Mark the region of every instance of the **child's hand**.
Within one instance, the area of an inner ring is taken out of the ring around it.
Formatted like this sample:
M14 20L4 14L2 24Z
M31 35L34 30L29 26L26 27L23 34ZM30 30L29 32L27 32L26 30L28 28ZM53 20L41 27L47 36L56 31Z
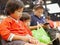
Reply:
M35 44L39 42L38 40L33 37L29 35L26 35L26 36L29 40L29 42Z
M29 39L30 43L37 44L39 41L37 39L31 38Z
M38 45L48 45L43 43L37 43L39 44L35 44Z
M27 35L28 39L29 37L29 41L31 44L40 45L46 45L48 44L40 43L36 38L29 36L31 35Z

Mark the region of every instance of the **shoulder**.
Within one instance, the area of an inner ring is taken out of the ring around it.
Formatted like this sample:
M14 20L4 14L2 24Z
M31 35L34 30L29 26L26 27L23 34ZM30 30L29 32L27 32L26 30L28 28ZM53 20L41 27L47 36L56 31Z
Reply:
M2 23L7 23L12 22L12 19L8 17L7 17L0 22Z
M36 17L37 16L33 15L32 14L31 19L36 19Z

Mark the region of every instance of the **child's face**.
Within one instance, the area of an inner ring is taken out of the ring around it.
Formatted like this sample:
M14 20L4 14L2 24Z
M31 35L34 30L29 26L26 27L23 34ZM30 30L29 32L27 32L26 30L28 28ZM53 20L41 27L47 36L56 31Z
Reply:
M22 15L23 9L24 8L21 8L17 10L13 13L12 17L13 15L13 18L18 19L20 19Z
M25 23L27 26L30 26L30 21L32 20L28 19L30 20L26 20Z
M37 9L37 11L36 9L34 13L39 16L41 16L42 13L43 15L43 9Z

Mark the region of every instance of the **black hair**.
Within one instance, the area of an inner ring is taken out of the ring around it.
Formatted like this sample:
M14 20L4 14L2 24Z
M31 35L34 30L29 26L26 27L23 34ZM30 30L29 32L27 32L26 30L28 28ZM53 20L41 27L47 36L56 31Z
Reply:
M23 21L31 19L31 16L27 13L22 13L22 18L21 16L20 20Z
M44 10L43 6L39 5L35 6L32 8L35 10L39 9L43 9Z
M50 16L46 16L46 19L50 20L51 19Z
M24 8L24 5L22 1L18 0L9 0L6 5L5 7L5 11L7 15L11 15L9 14L14 13L14 11L19 9L20 8Z

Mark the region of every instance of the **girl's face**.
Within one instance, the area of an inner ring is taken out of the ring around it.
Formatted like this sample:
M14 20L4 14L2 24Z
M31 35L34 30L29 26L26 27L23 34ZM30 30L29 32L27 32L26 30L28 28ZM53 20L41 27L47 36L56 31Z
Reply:
M11 16L14 18L19 20L21 18L23 10L23 8L19 8L21 9L16 10Z
M30 26L30 21L32 20L29 19L25 21L25 24L28 26Z

